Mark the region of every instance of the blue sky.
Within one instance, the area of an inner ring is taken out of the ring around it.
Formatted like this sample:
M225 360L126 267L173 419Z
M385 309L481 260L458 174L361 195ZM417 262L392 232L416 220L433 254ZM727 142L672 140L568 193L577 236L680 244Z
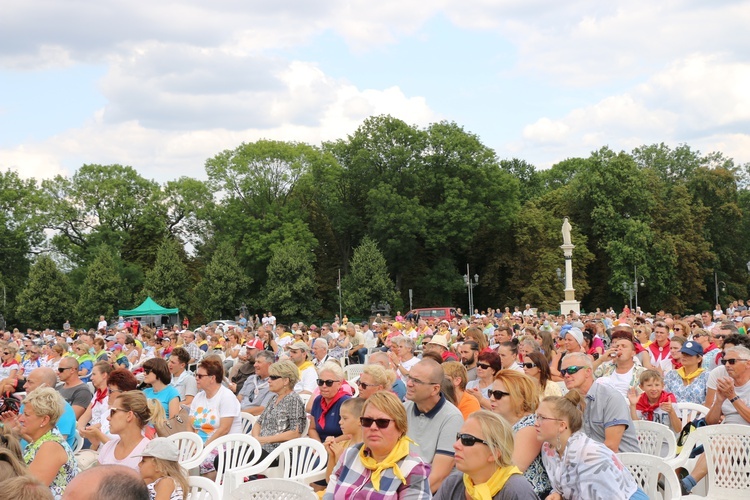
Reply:
M542 168L607 145L619 151L650 143L687 144L704 152L721 151L741 163L750 162L750 39L743 35L750 20L749 1L675 2L573 0L563 3L540 0L330 1L284 0L277 2L218 0L210 4L196 0L162 4L83 1L63 4L44 0L8 3L0 20L0 169L17 169L23 176L40 178L71 174L83 163L119 163L133 166L147 177L163 182L184 175L204 177L204 161L221 151L261 137L318 143L351 134L367 115L388 113L421 127L438 120L452 120L476 134L502 158L520 157Z

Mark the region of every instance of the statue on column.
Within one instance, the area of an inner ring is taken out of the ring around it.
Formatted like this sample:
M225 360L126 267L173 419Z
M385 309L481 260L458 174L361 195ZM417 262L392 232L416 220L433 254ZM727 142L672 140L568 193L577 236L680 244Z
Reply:
M569 222L567 217L565 217L563 223L562 229L563 243L565 245L572 245L571 235L571 231L572 227Z

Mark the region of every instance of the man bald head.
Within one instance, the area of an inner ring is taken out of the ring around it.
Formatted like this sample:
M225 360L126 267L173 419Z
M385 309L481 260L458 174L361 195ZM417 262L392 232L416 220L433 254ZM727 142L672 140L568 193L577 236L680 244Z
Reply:
M62 497L63 500L149 500L149 492L139 473L130 467L118 465L105 465L92 468L78 474L67 486Z
M32 391L43 385L51 388L55 388L57 381L57 375L51 368L45 367L40 367L33 370L28 376L25 388L26 388L27 393Z

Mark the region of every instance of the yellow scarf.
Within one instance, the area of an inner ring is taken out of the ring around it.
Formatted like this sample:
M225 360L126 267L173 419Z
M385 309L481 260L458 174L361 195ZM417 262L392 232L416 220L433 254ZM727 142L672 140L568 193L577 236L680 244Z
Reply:
M300 374L300 376L305 369L306 369L314 366L312 362L308 360L303 363L298 368Z
M691 381L700 375L704 370L703 368L699 368L692 373L686 376L684 367L680 367L677 371L678 375L682 378L682 380L688 383L691 383Z
M466 474L463 475L464 485L468 496L473 500L491 500L502 489L509 478L515 474L521 474L521 471L515 466L509 466L502 468L498 468L493 474L487 482L475 485L470 477Z
M380 483L380 478L383 471L392 468L395 476L405 485L407 481L396 463L405 457L409 454L409 443L413 441L404 435L397 443L394 448L382 462L378 462L373 458L365 454L365 445L360 450L359 457L365 468L372 471L371 480L376 491L379 491Z

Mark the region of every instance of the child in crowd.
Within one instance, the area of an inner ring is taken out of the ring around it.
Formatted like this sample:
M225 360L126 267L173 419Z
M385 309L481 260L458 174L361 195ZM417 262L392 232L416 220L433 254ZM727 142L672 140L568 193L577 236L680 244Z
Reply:
M632 420L646 420L661 423L671 428L676 432L680 432L682 428L681 420L674 409L673 405L676 401L674 394L664 391L664 383L662 375L654 370L647 370L642 373L640 380L640 388L643 392L639 397L634 388L629 389L628 396Z
M357 397L346 400L340 407L340 417L339 424L343 433L339 438L329 437L324 444L328 452L328 469L325 477L330 477L334 467L335 466L344 450L351 446L363 442L360 419L365 399Z

